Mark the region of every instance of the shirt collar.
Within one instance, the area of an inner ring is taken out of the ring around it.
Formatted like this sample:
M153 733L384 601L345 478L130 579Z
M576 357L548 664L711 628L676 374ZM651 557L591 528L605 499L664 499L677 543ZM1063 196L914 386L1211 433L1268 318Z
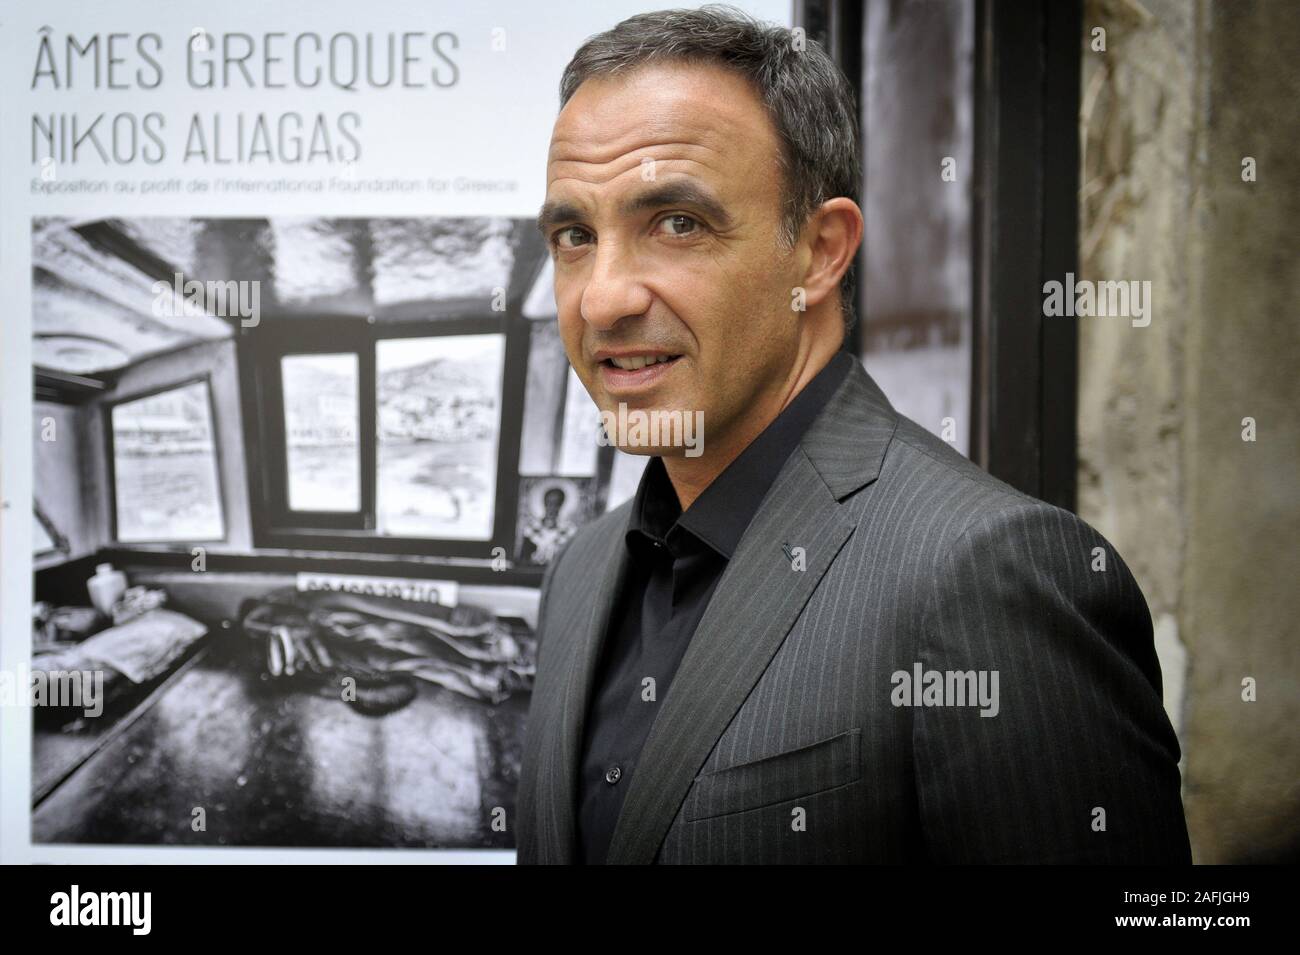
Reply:
M701 494L684 514L660 456L652 459L645 468L633 503L627 537L630 548L638 537L664 541L673 549L674 539L686 531L729 560L770 487L807 430L846 376L854 360L848 352L838 352L781 412Z

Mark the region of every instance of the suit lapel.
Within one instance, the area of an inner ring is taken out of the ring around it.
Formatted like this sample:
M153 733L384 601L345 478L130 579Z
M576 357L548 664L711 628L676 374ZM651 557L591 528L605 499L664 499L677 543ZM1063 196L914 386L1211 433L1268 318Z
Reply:
M681 663L643 749L609 849L609 863L650 863L700 768L790 631L801 611L855 527L838 501L875 478L898 418L860 364L856 364L787 462L745 533L716 590ZM790 555L796 547L804 549L805 570L795 570Z
M627 569L627 554L624 540L626 525L623 521L599 543L600 553L591 559L590 566L602 568L591 602L578 606L564 660L556 670L564 674L559 700L559 712L554 731L558 738L558 767L538 775L539 805L553 807L555 827L552 840L542 848L543 860L569 864L576 858L576 788L587 703L590 697L598 659L616 600L623 587Z

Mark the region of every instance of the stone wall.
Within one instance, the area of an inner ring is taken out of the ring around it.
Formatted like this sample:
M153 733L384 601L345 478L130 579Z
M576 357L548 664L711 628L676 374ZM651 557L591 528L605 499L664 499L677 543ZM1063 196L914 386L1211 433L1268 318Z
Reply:
M1300 528L1296 481L1300 470L1300 313L1300 189L1296 182L1300 134L1300 4L1274 0L1086 0L1081 112L1080 279L1151 281L1151 323L1138 328L1125 318L1080 318L1079 513L1112 541L1137 576L1151 606L1166 681L1166 702L1183 746L1184 799L1196 862L1221 863L1294 859L1300 854ZM1255 680L1255 702L1243 701L1243 681ZM1250 418L1256 440L1243 439Z

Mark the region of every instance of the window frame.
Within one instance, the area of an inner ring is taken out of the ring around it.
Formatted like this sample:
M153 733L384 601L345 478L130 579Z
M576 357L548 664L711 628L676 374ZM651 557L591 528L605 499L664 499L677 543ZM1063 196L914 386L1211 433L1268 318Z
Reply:
M376 321L366 317L311 316L265 317L239 341L251 360L240 359L245 388L251 386L256 419L245 424L254 547L259 548L489 560L499 545L511 561L517 520L519 438L523 420L528 324L515 306L497 314L481 308L458 309L445 317ZM377 345L382 340L451 337L486 334L501 335L504 341L497 440L493 527L486 540L386 535L377 530L378 438ZM361 508L359 512L302 512L288 509L288 450L284 438L284 398L280 371L282 358L291 355L356 353L359 373L359 447L361 467Z
M224 544L229 542L231 528L228 520L222 444L211 374L205 372L104 402L102 408L106 453L106 469L108 480L108 536L111 546L126 548L145 546L165 546L170 547L194 545ZM126 541L119 538L118 493L113 421L113 411L119 406L195 385L202 384L206 394L209 425L213 449L218 516L221 532L219 537L201 538L154 538Z
M1077 504L1078 318L1043 318L1042 284L1078 270L1079 115L1083 26L1083 0L970 0L974 5L973 165L971 206L972 350L969 456L975 463L1023 492L1071 511ZM793 22L824 45L846 74L856 94L862 89L864 5L846 0L795 0ZM864 310L844 346L856 356L862 355ZM858 250L857 275L865 274L865 250Z
M366 340L354 322L324 318L312 320L310 341L302 342L304 328L275 328L259 352L259 372L266 391L266 406L261 415L266 462L264 491L267 516L274 527L308 529L312 531L365 531L375 500L374 442L367 443L364 422L375 414L374 362L366 362ZM357 360L359 505L355 512L294 510L289 504L288 459L289 450L286 438L282 361L286 356L353 354Z

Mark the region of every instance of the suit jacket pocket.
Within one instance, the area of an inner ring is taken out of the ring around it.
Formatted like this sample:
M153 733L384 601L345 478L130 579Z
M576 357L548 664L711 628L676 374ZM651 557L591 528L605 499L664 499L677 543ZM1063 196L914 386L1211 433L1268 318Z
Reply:
M696 778L684 806L685 821L696 821L776 804L821 792L857 781L861 775L860 753L861 729L855 728L824 740L754 761L702 774Z

